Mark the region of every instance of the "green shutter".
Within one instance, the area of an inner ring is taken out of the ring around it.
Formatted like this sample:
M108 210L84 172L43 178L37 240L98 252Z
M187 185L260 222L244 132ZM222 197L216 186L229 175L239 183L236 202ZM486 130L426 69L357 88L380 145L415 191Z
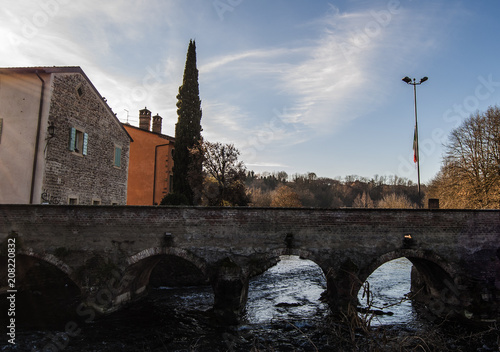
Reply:
M74 151L75 149L76 133L76 129L72 127L70 130L69 151Z
M115 147L115 156L114 165L117 167L121 167L121 148L117 147Z
M88 139L88 134L86 133L84 133L83 136L84 137L83 142L83 150L82 154L85 155L87 155Z

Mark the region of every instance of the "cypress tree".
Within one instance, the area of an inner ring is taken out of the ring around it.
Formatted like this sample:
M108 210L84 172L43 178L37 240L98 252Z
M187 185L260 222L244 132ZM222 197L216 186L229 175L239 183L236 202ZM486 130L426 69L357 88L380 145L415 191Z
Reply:
M194 189L201 186L197 184L202 181L202 165L192 154L189 150L198 146L201 139L201 118L202 116L201 103L199 96L198 73L196 62L196 50L195 41L190 40L188 48L182 85L179 88L177 107L178 121L175 128L175 150L173 158L174 163L173 170L173 189L174 193L186 196L188 204L198 204L198 196Z

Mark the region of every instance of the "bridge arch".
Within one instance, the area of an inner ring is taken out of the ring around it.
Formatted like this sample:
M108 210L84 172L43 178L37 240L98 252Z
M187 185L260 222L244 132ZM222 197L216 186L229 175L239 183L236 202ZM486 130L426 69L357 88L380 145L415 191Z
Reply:
M152 247L141 251L127 258L126 262L130 266L135 264L143 260L160 255L171 255L179 257L188 261L194 265L204 273L202 274L208 275L208 266L206 262L202 259L188 251L180 248L170 247Z
M297 256L301 259L309 260L313 262L317 265L321 267L321 266L317 259L312 252L305 250L297 248L292 249L290 248L281 248L270 251L262 256L262 254L251 256L249 261L248 268L249 273L251 277L258 275L264 272L278 263L280 256L286 255Z
M62 260L51 254L43 253L43 254L35 252L30 249L19 251L16 255L16 282L22 282L25 278L27 272L33 268L33 266L44 262L46 267L52 268L51 273L60 273L60 274L67 277L74 286L81 290L80 286L71 267L64 262Z
M294 253L286 252L280 259L279 263L249 281L248 296L245 317L249 323L263 323L278 319L286 319L299 316L303 319L310 319L320 311L328 312L326 304L321 298L326 288L326 278L321 267L311 260L299 256Z
M155 268L165 256L172 256L183 259L197 268L205 278L208 278L210 274L208 264L202 259L188 251L180 248L168 247L152 247L141 251L127 258L126 262L128 265L125 269L122 286L128 293L127 298L143 293L150 281L151 274Z
M40 254L28 249L16 252L16 266L15 287L17 291L16 296L16 316L22 325L44 326L48 324L64 322L73 317L76 307L81 302L82 288L74 277L73 270L61 260L50 254ZM3 306L7 300L1 298L0 303L1 310L6 311ZM2 294L8 294L5 290ZM7 279L2 281L7 283Z
M457 273L451 265L436 254L429 251L425 251L410 249L401 249L386 253L380 256L366 266L360 269L357 281L353 283L353 292L357 295L363 284L374 271L387 262L403 257L409 260L412 264L415 270L412 269L411 282L411 289L413 299L424 303L428 309L437 315L446 314L450 313L450 307L459 306L461 302L459 291L455 284Z
M74 273L71 267L55 256L51 254L44 253L42 254L35 252L31 249L23 250L19 251L16 256L22 255L21 256L33 257L51 264L70 277Z
M433 269L439 268L440 270L439 275L447 275L449 278L455 276L455 269L439 256L433 252L410 249L403 249L405 248L385 253L377 257L366 266L360 269L358 276L359 280L363 282L378 268L384 264L395 259L404 257L411 261L414 266L419 270L427 270L426 266L433 266ZM432 273L428 274L432 276Z

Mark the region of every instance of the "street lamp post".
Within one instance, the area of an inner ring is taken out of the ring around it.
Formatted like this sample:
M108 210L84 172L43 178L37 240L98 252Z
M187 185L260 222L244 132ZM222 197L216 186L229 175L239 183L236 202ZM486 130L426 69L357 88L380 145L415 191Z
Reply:
M411 79L407 76L401 80L410 85L413 85L414 95L414 100L415 122L415 151L417 165L418 183L418 193L420 198L421 194L420 177L420 159L419 155L418 134L417 109L416 86L419 85L428 80L428 77L421 78L419 82L416 82L415 78Z

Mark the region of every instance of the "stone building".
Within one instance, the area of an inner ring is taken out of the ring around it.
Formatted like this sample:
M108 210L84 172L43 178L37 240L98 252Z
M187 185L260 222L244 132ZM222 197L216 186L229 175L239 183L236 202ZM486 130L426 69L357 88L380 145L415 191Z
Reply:
M0 68L0 204L38 204L42 203L59 204L126 204L129 148L132 140L104 99L80 67L38 67L34 68Z
M161 134L162 124L162 118L158 115L152 117L151 112L146 108L139 111L139 127L135 127L128 124L123 125L133 140L130 146L127 205L156 205L160 203L164 196L170 192L172 184L172 174L174 145L175 139L167 135Z

